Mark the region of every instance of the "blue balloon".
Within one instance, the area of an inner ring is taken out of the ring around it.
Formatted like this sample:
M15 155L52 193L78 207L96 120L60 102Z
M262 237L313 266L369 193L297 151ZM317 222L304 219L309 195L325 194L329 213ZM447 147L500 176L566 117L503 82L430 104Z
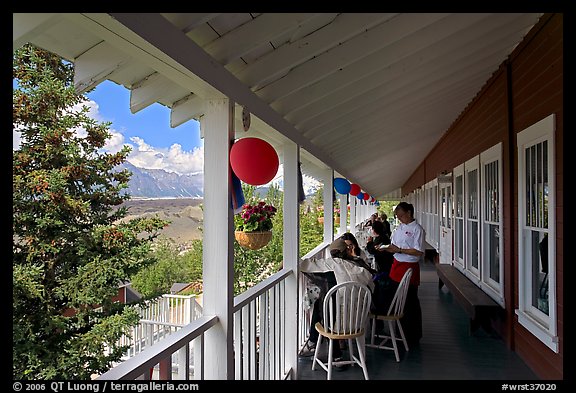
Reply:
M363 200L364 198L364 193L360 192L357 196L358 199Z
M342 178L334 178L334 182L333 180L335 190L339 193L342 194L347 194L349 193L351 189L351 185L346 179Z

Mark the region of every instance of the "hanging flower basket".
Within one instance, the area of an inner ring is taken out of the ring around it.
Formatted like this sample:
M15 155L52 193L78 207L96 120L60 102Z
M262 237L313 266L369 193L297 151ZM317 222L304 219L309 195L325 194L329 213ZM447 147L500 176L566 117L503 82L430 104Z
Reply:
M320 224L323 224L324 222L324 217L318 217L318 219L317 219Z
M272 231L258 232L253 232L235 231L235 237L238 242L242 247L247 248L253 250L257 250L265 246L269 243L272 238Z
M235 217L236 228L235 237L238 242L242 247L254 250L260 249L268 244L272 238L272 226L273 228L272 218L278 210L273 206L262 201L255 205L244 204L241 216Z
M338 225L340 224L340 217L338 216L333 220L335 220L335 224Z

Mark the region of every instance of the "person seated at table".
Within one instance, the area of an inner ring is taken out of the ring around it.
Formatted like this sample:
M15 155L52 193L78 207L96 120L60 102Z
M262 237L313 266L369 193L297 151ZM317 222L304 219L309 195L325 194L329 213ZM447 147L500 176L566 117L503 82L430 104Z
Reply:
M354 256L350 250L353 247L348 247L344 239L338 238L331 243L330 248L330 258L320 259L304 259L300 266L300 270L312 283L320 288L320 293L318 298L314 302L309 330L309 337L305 346L299 355L304 356L312 356L314 353L319 334L315 327L316 323L322 321L322 310L325 294L334 286L340 283L350 281L356 281L368 286L372 292L374 288L374 284L372 280L372 274L369 267L365 265L361 258ZM337 344L334 348L333 356L335 360L342 356L340 347Z
M383 222L379 221L375 221L372 226L372 230L374 237L370 236L369 235L366 247L367 252L368 252L374 256L377 271L382 278L388 278L393 261L393 256L380 246L386 246L390 244L390 237L385 234L385 228Z
M368 227L372 226L373 222L378 220L378 215L377 213L373 213L367 221L365 222L364 227Z
M354 235L349 232L347 232L340 236L341 240L342 239L346 242L347 248L348 246L353 257L358 257L363 260L367 264L364 266L370 269L370 263L368 257L366 253L359 245L358 241Z
M392 234L390 222L388 221L387 216L384 212L382 212L379 219L384 225L384 235L387 235L390 239L392 235Z

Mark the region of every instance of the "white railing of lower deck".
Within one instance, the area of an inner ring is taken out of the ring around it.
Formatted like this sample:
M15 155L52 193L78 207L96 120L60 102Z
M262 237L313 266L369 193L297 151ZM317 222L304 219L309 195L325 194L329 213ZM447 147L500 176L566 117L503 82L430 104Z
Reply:
M288 269L283 269L234 298L233 319L235 370L235 379L260 379L264 380L287 379L291 374L291 370L286 368L285 326L287 317L285 311L285 279L294 273ZM188 379L203 379L204 333L218 322L218 318L214 316L201 316L185 326L168 322L159 322L155 320L143 320L142 325L163 325L152 334L150 328L141 336L147 336L149 341L170 330L170 334L154 344L100 376L96 379L120 380L125 379L151 379L150 370L163 360L170 359L167 374L167 378ZM308 335L312 310L305 310L302 300L307 287L306 278L300 273L299 282L299 305L298 338L300 346L304 345ZM301 258L327 258L329 243L322 243ZM172 372L172 365L176 366L176 373Z
M128 347L124 359L132 357L169 335L181 327L202 316L202 308L195 299L195 295L178 295L166 294L149 301L142 307L138 306L136 307L141 319L139 324L131 329L130 332L121 339L120 344Z
M160 362L170 358L170 364L174 353L178 356L180 364L185 366L178 370L178 379L189 379L189 354L191 348L196 356L200 354L200 359L194 359L195 365L193 374L195 379L202 379L203 373L203 363L201 360L201 356L204 352L204 333L209 329L217 324L218 320L217 316L202 316L181 328L164 339L133 357L128 359L95 379L102 380L125 380L146 379L150 379L150 370Z
M234 303L234 333L235 379L286 379L292 372L286 369L285 354L284 326L286 325L285 302L286 297L284 284L287 277L294 273L288 269L283 269L236 297ZM184 326L167 322L159 322L155 320L141 320L141 325L146 333L139 335L141 343L153 343L143 350L97 378L114 380L129 379L151 379L150 369L154 367L161 361L168 359L166 374L167 378L187 379L203 379L203 333L218 322L216 316L202 316ZM162 340L154 340L169 331Z

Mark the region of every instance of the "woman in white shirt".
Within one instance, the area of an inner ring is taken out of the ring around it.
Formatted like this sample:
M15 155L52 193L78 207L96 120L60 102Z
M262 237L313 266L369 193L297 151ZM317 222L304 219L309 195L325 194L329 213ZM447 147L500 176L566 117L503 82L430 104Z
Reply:
M406 202L402 202L396 206L394 212L401 224L392 232L391 244L385 250L393 254L394 258L389 276L392 282L399 283L408 268L412 268L413 270L407 295L402 323L409 346L417 344L422 336L422 320L421 309L418 294L418 287L420 283L420 269L419 262L424 255L425 229L414 219L414 209L413 205Z

